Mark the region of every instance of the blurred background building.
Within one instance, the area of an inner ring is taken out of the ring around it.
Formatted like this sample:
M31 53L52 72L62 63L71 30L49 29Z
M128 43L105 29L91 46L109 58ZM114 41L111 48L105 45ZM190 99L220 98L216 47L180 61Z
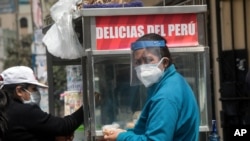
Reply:
M39 80L46 83L47 76L47 72L46 53L46 49L42 42L43 35L42 32L43 24L43 20L49 13L50 6L54 4L55 0L47 0L43 1L37 0L2 0L0 3L0 72L6 68L16 65L25 65L29 66L33 68ZM40 106L46 111L48 111L48 101L43 105ZM43 91L44 94L47 95L47 91Z

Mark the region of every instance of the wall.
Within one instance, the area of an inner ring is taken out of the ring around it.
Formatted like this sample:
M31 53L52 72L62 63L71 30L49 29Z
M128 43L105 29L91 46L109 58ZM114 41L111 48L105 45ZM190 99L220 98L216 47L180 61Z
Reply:
M234 96L229 98L240 97L236 94L243 94L241 90L237 89L239 87L234 83L240 84L245 82L245 78L242 78L249 68L250 64L250 59L248 54L250 53L250 8L250 0L210 0L210 16L211 40L211 52L213 68L213 79L214 94L215 108L216 119L218 120L219 132L221 137L223 141L223 132L221 124L226 121L221 120L226 118L220 115L221 110L222 111L226 109L222 108L228 106L219 99L230 96L230 94ZM223 87L224 83L232 83L232 86L236 87L235 92L230 92L225 94ZM232 102L227 102L230 106L229 110L233 111L235 107L234 106L235 102L237 104L241 102L230 101ZM243 60L243 65L236 61L239 58ZM216 2L218 2L218 9L216 9ZM226 54L228 53L232 53L231 57ZM238 65L242 65L242 68L238 68ZM224 63L230 66L225 67ZM224 137L231 136L232 135L227 135ZM228 74L227 76L224 74Z

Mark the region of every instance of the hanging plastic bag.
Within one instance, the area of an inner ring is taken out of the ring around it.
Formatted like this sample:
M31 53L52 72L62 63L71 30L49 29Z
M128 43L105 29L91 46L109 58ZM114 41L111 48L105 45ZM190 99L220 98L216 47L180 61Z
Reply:
M50 10L51 16L52 18L55 22L47 32L43 38L43 41L47 47L48 51L49 52L53 55L64 59L76 59L82 57L83 53L83 49L74 30L74 26L72 21L73 17L73 15L77 15L75 13L77 9L76 5L79 0L60 0L52 6Z

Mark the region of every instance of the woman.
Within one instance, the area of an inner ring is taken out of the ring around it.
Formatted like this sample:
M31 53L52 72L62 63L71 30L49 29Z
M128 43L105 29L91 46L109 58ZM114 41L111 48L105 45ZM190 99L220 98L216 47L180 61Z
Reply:
M72 133L83 123L83 111L82 107L72 114L63 118L53 116L45 112L43 112L37 104L29 104L32 103L39 103L36 98L39 94L38 87L46 88L47 86L38 82L35 77L34 73L31 68L24 66L16 66L7 69L0 74L2 78L0 88L6 92L10 98L9 104L6 108L6 113L8 121L8 130L3 140L10 141L55 141L57 136L62 136L68 137L72 137Z
M111 129L105 134L104 132L104 139L111 141L111 140L122 141L146 141L150 140L155 141L198 141L200 120L199 115L199 110L196 99L191 88L184 78L178 73L172 61L170 53L166 45L166 40L158 34L150 33L152 34L147 34L141 37L132 44L132 65L136 73L137 78L147 87L147 91L148 97L140 116L133 129L130 129L126 131L121 129ZM132 82L136 82L135 77Z

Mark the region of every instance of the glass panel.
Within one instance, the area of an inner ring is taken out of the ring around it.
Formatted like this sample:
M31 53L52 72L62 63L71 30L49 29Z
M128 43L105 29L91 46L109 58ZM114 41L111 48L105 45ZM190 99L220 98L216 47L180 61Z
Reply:
M110 57L110 58L105 57L105 59L95 63L95 103L95 107L96 127L99 131L103 125L111 124L115 122L119 124L121 128L127 128L133 125L133 115L142 108L145 100L145 88L142 86L136 86L130 87L130 70L129 57L122 58L114 58Z
M54 93L54 99L55 115L58 116L62 117L66 115L68 115L72 113L79 108L82 104L82 81L81 66L79 65L69 65L65 66L53 66L53 75L54 85L53 83L54 89L53 87Z
M66 75L65 66L53 66L53 97L54 110L54 114L57 116L63 117L64 115L64 102L62 98L61 100L60 94L64 92L65 89L67 84Z
M207 106L207 87L207 83L205 71L206 71L205 64L206 64L205 60L204 56L205 57L204 53L174 53L173 55L173 59L176 66L176 69L183 75L190 85L193 90L199 105L201 114L201 126L204 126L208 124Z
M129 82L130 80L130 63L129 56L125 57L112 57L112 55L103 57L96 57L94 67L95 71L94 75L95 83L95 111L96 129L100 130L103 125L111 124L114 122L119 123L121 128L127 128L132 126L136 120L136 116L143 106L146 98L146 90L143 85L131 87ZM200 107L201 117L201 126L207 125L207 110L206 85L207 81L205 75L205 62L204 53L173 53L172 56L177 69L186 79L191 86L193 90L198 101Z

